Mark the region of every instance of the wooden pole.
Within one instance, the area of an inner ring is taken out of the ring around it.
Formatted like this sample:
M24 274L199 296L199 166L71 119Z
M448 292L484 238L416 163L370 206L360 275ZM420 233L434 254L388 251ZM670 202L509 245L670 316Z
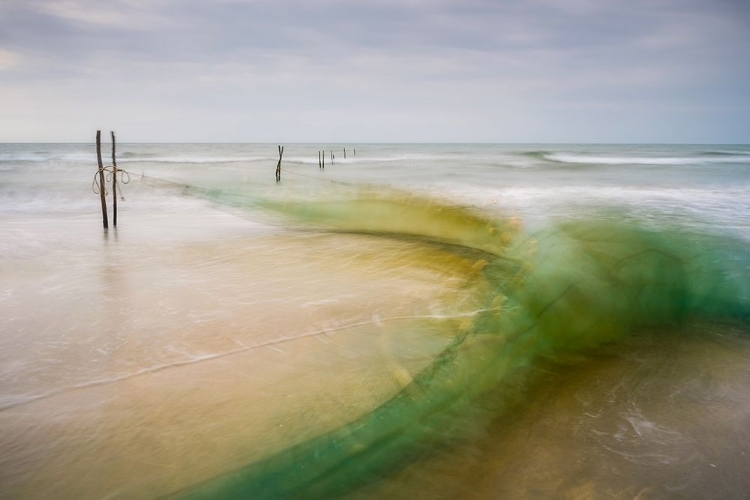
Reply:
M284 149L281 145L278 145L279 157L276 170L276 183L280 182L281 163Z
M325 152L323 149L322 154L322 169L326 168L325 167Z
M98 168L100 193L103 221L103 227L108 230L108 219L105 195L105 189L104 172L101 153L101 134L100 130L97 130L96 137L96 148L98 164Z
M334 162L334 155L332 150L330 153L331 160L331 164L335 163Z
M113 131L111 131L112 149L112 161L113 169L112 178L113 200L113 224L116 228L117 224L117 169L115 155L115 135Z
M354 154L356 157L356 148L354 148Z
M321 163L321 152L319 149L318 153L319 165L319 169L322 168Z
M344 159L346 159L346 149L344 146L343 151Z

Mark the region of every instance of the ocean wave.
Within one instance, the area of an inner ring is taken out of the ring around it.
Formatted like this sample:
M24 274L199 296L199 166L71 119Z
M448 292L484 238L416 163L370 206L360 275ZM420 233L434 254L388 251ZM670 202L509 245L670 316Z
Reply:
M213 164L236 163L264 161L273 161L279 159L269 156L221 157L206 157L184 156L172 156L168 157L164 156L137 156L131 155L118 160L122 163L153 163L204 164Z
M152 153L134 152L126 151L119 154L118 157L125 159L133 158L140 159L153 158L159 155L156 153Z
M234 156L162 156L155 154L148 154L127 152L118 156L118 162L125 163L173 163L196 164L209 164L253 162L278 162L278 155ZM450 157L441 155L409 154L386 156L367 156L361 155L357 156L349 154L345 159L342 153L334 151L335 163L342 164L386 163L403 162L430 162L450 159ZM305 156L297 154L283 157L282 164L318 165L317 153ZM331 164L331 158L330 151L326 150L325 155L326 164Z
M749 163L750 157L743 155L707 155L699 157L662 157L658 156L648 157L613 156L602 156L581 154L563 153L548 153L540 156L545 160L556 163L584 165L695 165L701 165L709 163Z
M529 151L521 153L524 157L525 156L541 160L545 160L547 156L551 154L551 152L550 151L542 150L538 150L534 151Z
M27 153L21 152L15 153L0 153L0 163L44 163L67 162L77 163L84 162L91 162L96 163L96 156L95 152L72 152L60 154L44 153L45 152L33 153ZM106 156L103 158L106 163Z
M740 150L716 150L712 151L705 151L698 154L705 156L717 156L721 157L722 156L735 157L746 158L746 159L750 158L750 151Z
M51 158L48 154L31 153L0 153L0 162L42 162L47 161Z

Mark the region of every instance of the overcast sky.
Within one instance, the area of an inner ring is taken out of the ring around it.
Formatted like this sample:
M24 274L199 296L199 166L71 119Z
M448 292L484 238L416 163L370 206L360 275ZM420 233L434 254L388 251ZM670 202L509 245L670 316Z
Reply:
M750 143L750 0L96 0L0 0L0 142L90 141L96 129L115 130L124 142L609 142L669 142Z

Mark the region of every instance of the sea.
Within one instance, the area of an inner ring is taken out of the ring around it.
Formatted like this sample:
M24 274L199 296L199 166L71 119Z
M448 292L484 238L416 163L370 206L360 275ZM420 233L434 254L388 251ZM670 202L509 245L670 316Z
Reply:
M0 144L0 498L17 499L329 499L630 499L747 498L750 490L750 146L651 144L115 144L103 141L101 178L95 144Z

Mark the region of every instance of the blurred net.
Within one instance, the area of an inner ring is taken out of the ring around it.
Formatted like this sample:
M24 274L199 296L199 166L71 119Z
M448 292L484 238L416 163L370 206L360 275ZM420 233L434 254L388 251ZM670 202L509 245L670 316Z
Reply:
M606 343L611 343L640 328L708 321L746 324L750 310L748 254L744 243L727 235L690 232L679 227L647 225L624 214L606 213L554 225L534 234L525 234L517 220L494 217L476 210L444 204L428 198L369 188L353 188L301 201L299 197L261 197L215 189L187 188L190 193L236 207L259 208L290 217L302 226L324 231L372 235L415 241L445 249L472 261L467 283L482 305L471 320L446 322L425 327L452 329L452 339L430 364L405 382L403 389L347 424L294 445L248 465L178 492L177 498L325 498L336 497L393 471L439 447L480 435L485 426L524 397L527 376L533 364L543 359L562 359Z

